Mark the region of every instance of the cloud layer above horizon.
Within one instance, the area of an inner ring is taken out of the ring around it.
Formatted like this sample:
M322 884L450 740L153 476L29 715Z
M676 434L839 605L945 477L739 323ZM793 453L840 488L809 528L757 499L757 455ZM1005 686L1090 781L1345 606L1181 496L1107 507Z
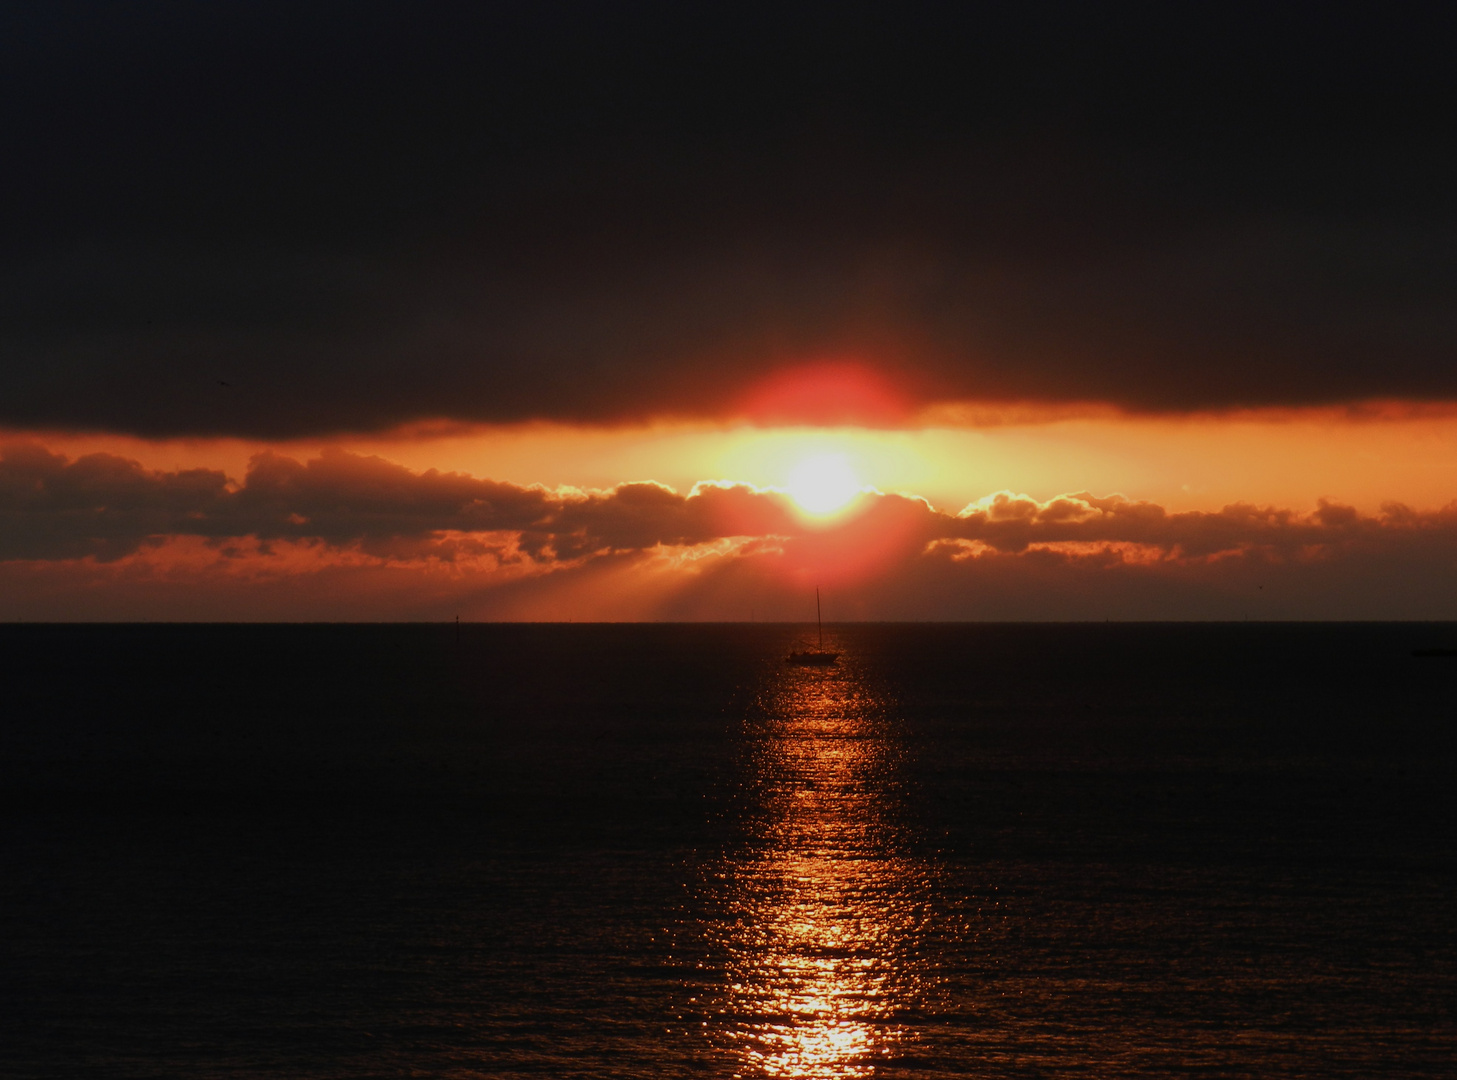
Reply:
M785 593L824 583L841 606L840 618L941 618L1240 617L1428 617L1452 611L1457 503L1429 513L1391 504L1374 516L1324 502L1308 512L1236 504L1213 512L1171 513L1153 503L1079 493L1042 501L1001 491L950 514L912 496L867 492L852 510L830 522L805 518L781 492L728 483L702 484L686 495L654 483L628 483L600 493L525 487L452 473L414 472L381 459L332 450L304 463L275 453L259 454L240 483L215 470L152 471L117 455L93 454L70 460L31 443L0 449L0 618L181 618L205 603L209 618L446 617L451 610L489 618L694 618L799 617Z

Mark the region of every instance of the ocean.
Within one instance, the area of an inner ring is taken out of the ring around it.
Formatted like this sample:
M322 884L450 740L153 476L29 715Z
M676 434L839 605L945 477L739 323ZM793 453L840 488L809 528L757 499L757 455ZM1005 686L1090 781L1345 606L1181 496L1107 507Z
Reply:
M1457 658L1412 656L1413 650L1457 647L1457 626L1443 624L835 625L824 633L843 658L828 670L785 666L782 656L813 627L774 625L478 625L0 626L0 1075L8 1077L673 1077L1452 1076L1457 1051Z

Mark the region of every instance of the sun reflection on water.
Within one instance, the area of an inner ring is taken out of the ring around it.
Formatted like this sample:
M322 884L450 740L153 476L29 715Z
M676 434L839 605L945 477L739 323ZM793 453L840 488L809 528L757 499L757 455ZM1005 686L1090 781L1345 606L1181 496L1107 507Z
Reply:
M872 695L851 661L829 670L785 669L775 673L751 722L751 745L747 782L750 805L743 842L727 854L721 866L718 931L726 984L707 1025L711 1040L734 1057L736 1075L803 1077L859 1077L872 1075L878 1062L915 1039L906 1017L923 997L925 974L915 959L926 892L925 874L905 852L906 838L897 821L900 742L887 737L892 720L886 702Z

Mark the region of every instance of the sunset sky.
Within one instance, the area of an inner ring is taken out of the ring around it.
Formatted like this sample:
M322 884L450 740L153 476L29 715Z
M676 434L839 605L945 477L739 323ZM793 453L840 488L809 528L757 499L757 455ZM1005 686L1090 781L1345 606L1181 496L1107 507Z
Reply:
M817 584L829 619L1457 619L1457 77L1447 20L1420 7L1322 4L223 4L145 3L8 6L0 24L0 620L812 619Z

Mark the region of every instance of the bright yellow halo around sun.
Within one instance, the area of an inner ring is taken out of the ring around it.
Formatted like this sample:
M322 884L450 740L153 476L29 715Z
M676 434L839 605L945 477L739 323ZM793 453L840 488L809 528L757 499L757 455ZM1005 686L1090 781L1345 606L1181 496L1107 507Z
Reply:
M786 489L795 502L807 513L819 515L830 514L846 506L862 490L859 480L842 454L825 453L808 457L800 461L789 474Z

